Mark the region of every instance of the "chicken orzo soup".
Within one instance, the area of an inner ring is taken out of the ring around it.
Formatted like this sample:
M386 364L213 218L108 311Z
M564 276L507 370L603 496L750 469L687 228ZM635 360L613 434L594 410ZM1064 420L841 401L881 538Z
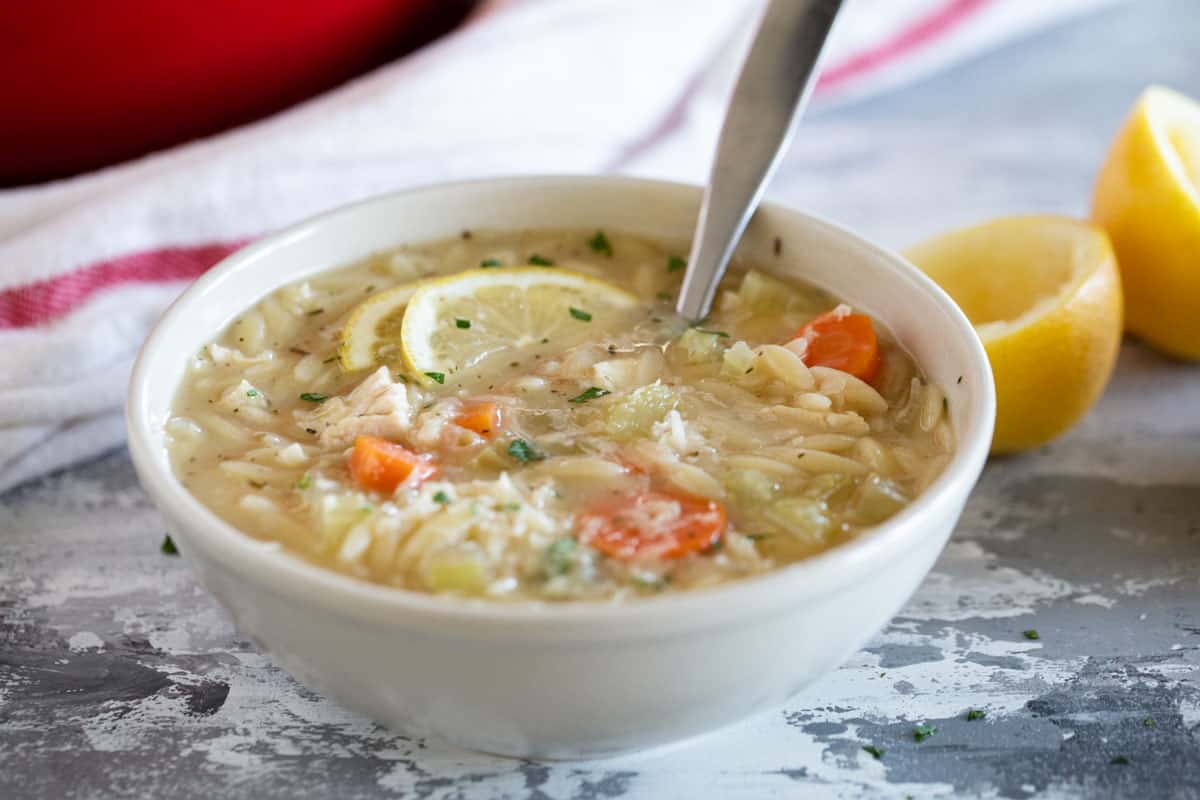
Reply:
M944 468L954 446L943 394L870 318L808 286L735 263L708 321L689 327L671 309L685 266L682 248L612 232L556 231L529 233L465 232L458 238L400 249L284 287L246 311L192 360L166 428L173 467L186 487L217 514L254 537L275 542L316 563L373 582L419 591L513 600L609 600L699 588L773 569L843 543L904 508Z

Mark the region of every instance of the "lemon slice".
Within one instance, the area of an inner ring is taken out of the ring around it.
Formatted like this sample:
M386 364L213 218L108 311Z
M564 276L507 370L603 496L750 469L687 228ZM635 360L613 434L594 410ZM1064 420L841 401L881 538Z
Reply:
M418 288L419 283L408 283L376 294L356 307L341 330L338 356L341 367L348 371L362 370L381 364L399 364L403 360L399 344L402 321L406 305Z
M1113 143L1098 178L1093 197L1092 218L1108 231L1118 258L1127 307L1127 327L1130 332L1174 356L1200 360L1200 200L1200 105L1182 94L1154 86L1142 94Z
M490 357L519 351L534 345L552 344L555 349L571 346L629 321L628 311L639 306L636 296L601 280L565 270L533 267L498 270L480 268L423 283L408 301L400 332L404 358L413 373L442 382Z
M908 250L905 254L953 297L976 327L987 352L996 383L997 415L992 451L997 453L1016 452L1042 445L1069 429L1095 404L1112 373L1122 333L1122 294L1115 259L1107 236L1099 228L1073 219L1049 215L1004 218L944 234Z

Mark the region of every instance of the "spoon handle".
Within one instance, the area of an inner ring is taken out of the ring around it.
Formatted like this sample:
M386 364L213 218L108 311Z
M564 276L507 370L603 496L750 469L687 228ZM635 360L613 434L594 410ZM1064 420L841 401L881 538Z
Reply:
M744 62L726 112L689 257L689 261L675 309L686 320L697 321L708 315L718 284L770 178L787 147L805 105L816 72L815 67L843 0L770 0Z

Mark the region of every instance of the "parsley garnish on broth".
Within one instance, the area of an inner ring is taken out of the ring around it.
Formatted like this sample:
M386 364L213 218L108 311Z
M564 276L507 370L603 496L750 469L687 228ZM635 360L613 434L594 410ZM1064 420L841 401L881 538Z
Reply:
M986 717L986 711L977 709L969 709L966 715L966 721L974 721L982 719Z
M603 231L597 231L595 235L587 243L591 250L597 253L612 257L613 251L610 243Z
M937 733L937 727L926 723L917 724L913 729L913 737L916 742L921 742Z
M319 404L325 402L329 396L319 393L306 392L300 394L299 398L304 401Z
M251 389L246 391L246 396L252 398L256 397L260 394L256 389Z
M730 338L730 334L724 331L699 328L692 328L699 333L711 335L723 338Z
M439 490L433 494L432 500L442 505L446 505L451 502L450 498L444 490Z
M863 746L862 750L866 752L878 760L882 758L885 752L884 750L872 744Z
M471 323L469 320L458 318L455 319L455 324L458 329L471 329Z
M164 538L160 546L160 550L162 554L170 556L176 556L180 554L170 535L169 534L164 536Z
M671 293L664 291L656 293L656 299L664 301L671 301L672 297Z
M506 447L506 452L515 459L521 462L526 463L533 461L538 461L544 459L545 455L539 452L528 442L522 439L515 439Z
M574 307L570 307L569 312L572 317L583 322L590 322L593 317L591 313Z
M575 561L574 557L578 545L574 538L564 538L555 541L546 549L546 571L551 576L557 576L569 573L574 566Z
M1025 639L1030 640L1039 640L1040 636L1039 632L1035 629L1029 629L1022 632Z
M480 261L480 268L491 268L500 267L501 263L498 259L494 258L488 258Z
M551 259L535 253L529 257L528 262L530 265L541 266L553 266L555 262Z
M610 394L609 390L593 386L585 390L578 395L568 400L568 402L578 404Z
M311 474L307 472L294 484L294 488L301 490L305 490L309 488L311 484Z
M438 372L425 372L424 374L429 378L435 382L439 384L445 384L445 377L444 373Z
M667 268L669 272L674 272L684 270L687 266L687 261L680 257L672 255L668 257Z

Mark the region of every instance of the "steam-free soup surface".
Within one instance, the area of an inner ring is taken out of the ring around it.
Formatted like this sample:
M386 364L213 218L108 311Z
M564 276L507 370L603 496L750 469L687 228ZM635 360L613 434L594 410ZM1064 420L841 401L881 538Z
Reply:
M506 600L614 600L704 587L770 570L839 545L904 508L941 471L954 447L943 394L869 317L798 281L774 276L804 271L801 259L784 251L762 265L736 265L723 283L714 312L702 325L688 326L671 312L684 267L682 248L609 231L473 232L448 240L406 247L284 287L247 310L192 359L166 426L176 475L205 505L241 530L336 571L404 589Z

